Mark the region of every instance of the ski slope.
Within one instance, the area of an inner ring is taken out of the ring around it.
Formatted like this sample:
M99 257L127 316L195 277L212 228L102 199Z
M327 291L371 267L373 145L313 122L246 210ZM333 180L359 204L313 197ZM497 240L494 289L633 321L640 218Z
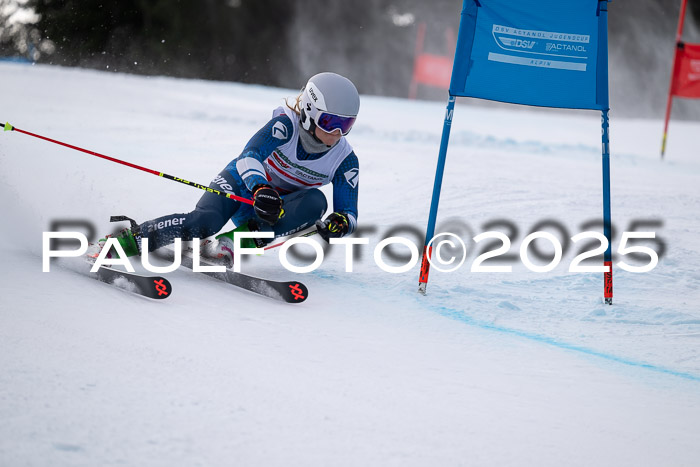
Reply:
M128 465L395 466L461 465L614 466L696 465L700 456L700 160L697 123L671 122L666 160L658 160L662 122L616 118L614 101L611 121L613 248L633 220L657 223L653 229L667 247L656 269L639 275L614 268L615 305L602 305L602 275L567 272L578 247L569 247L560 265L548 273L531 273L516 256L522 239L540 220L555 220L573 236L602 215L599 115L593 112L559 112L508 107L484 108L462 101L455 112L438 223L456 230L470 248L465 264L452 274L432 270L427 296L417 295L418 264L403 274L387 274L373 261L373 248L392 231L417 243L408 228L425 232L445 104L364 96L358 122L349 137L361 162L360 222L369 241L348 273L343 249L331 248L318 270L301 276L283 269L274 251L245 261L242 271L280 280L299 278L311 289L307 302L290 306L247 293L184 269L167 275L175 290L168 300L151 301L88 278L70 260L52 261L50 273L42 273L42 234L57 222L88 221L100 235L114 230L108 216L124 214L141 221L168 213L192 210L200 191L14 132L0 134L1 265L0 340L0 466ZM206 185L240 150L292 90L2 63L0 118L20 128ZM469 270L479 248L470 238L491 229L511 235L513 260L511 273L474 273ZM503 220L519 232L504 231Z

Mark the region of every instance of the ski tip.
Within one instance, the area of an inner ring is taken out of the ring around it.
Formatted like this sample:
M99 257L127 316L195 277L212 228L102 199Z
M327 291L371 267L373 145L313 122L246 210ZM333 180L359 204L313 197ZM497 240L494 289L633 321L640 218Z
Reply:
M292 282L286 282L287 288L286 301L290 303L300 303L305 301L308 297L308 288L303 284L299 282Z
M152 284L151 285L152 289L149 295L150 298L159 299L163 299L167 298L171 295L172 291L172 286L168 280L162 277L151 277Z
M14 130L14 127L8 122L6 122L4 126L4 131L10 131Z
M147 276L113 269L106 266L100 266L96 272L95 278L105 283L112 284L116 286L149 298L158 300L168 298L172 293L172 285L167 279L161 276Z

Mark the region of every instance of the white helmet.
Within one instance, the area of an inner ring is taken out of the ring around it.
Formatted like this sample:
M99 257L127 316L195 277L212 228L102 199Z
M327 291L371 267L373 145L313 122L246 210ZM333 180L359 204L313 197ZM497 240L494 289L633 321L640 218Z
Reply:
M359 111L360 101L358 91L350 80L340 75L325 71L310 78L303 90L300 103L300 121L303 128L313 134L316 126L329 134L338 128L344 136L351 130Z

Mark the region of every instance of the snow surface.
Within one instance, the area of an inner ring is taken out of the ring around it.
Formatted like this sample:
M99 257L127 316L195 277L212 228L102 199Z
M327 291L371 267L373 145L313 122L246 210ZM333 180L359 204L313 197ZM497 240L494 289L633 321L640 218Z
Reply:
M571 247L557 269L535 274L514 259L512 273L470 273L477 246L470 239L500 218L516 225L511 255L536 223L549 218L564 224L571 237L602 216L600 122L598 113L484 108L461 102L456 108L438 223L450 222L471 248L466 264L455 273L432 271L427 297L416 294L418 266L403 274L384 273L372 260L373 247L393 228L404 224L425 231L445 104L363 96L361 117L349 138L361 162L360 225L374 228L353 273L345 273L343 249L330 249L321 268L303 276L311 297L301 305L279 304L182 269L168 275L175 292L166 301L151 301L77 274L75 263L53 261L50 273L41 273L41 235L59 220L91 221L100 235L112 231L109 215L125 214L140 220L193 209L200 191L14 132L0 135L1 256L0 307L0 466L133 465L389 466L448 465L696 466L700 457L700 162L697 123L671 122L666 161L659 161L661 121L618 119L611 115L613 247L632 220L658 221L653 229L667 248L658 266L650 273L632 274L615 267L615 305L602 304L602 274L568 273L576 248ZM53 67L0 64L3 95L0 117L17 127L204 184L233 158L281 101L295 91L236 84L135 76ZM300 277L281 268L275 253L245 262L242 270L279 280Z

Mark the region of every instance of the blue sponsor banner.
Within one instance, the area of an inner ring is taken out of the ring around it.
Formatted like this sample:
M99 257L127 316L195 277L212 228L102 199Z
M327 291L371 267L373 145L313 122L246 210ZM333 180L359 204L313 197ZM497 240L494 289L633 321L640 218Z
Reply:
M601 2L607 7L606 0L474 0L464 0L461 22L450 88L450 95L470 97L520 104L564 108L604 110L608 108L607 85L607 21L601 19L600 10Z

